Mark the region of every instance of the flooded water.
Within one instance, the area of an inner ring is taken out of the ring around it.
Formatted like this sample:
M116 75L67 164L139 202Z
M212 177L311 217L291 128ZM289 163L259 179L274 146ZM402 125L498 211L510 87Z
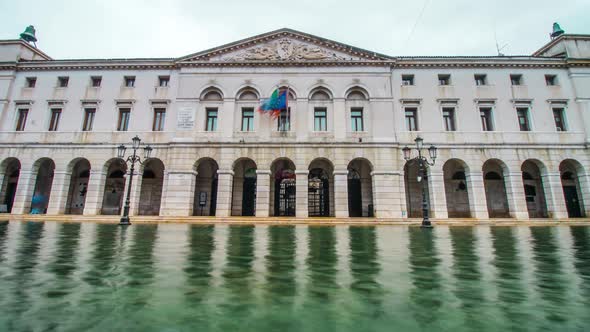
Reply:
M590 320L590 228L582 226L532 227L436 227L431 230L399 226L247 226L170 224L136 225L124 228L112 224L35 222L2 222L0 226L0 331L391 331L588 331Z

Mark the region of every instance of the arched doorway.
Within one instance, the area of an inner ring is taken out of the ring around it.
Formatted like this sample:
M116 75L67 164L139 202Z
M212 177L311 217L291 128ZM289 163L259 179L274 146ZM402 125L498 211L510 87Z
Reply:
M202 158L197 163L197 174L195 188L195 196L193 208L193 215L202 216L215 216L217 199L218 177L218 165L216 161L210 158Z
M65 214L83 214L88 186L90 170L90 165L89 161L83 158L81 158L71 162L68 168L71 169L71 176L65 211Z
M548 218L547 207L547 202L546 202L544 185L542 179L541 169L545 170L545 166L540 161L534 160L526 160L521 167L525 196L529 218Z
M290 159L278 159L273 162L271 166L271 178L274 182L271 186L271 210L274 216L295 216L296 206L296 190L295 165Z
M246 158L236 161L233 168L234 174L232 193L232 216L255 216L256 196L256 182L257 184L256 164L251 159Z
M125 192L125 186L126 180L125 176L127 169L127 164L123 159L115 158L108 161L105 166L107 170L107 177L105 181L104 193L101 214L106 215L120 215Z
M409 218L423 218L423 208L422 203L423 199L422 195L423 186L425 186L426 194L426 199L429 200L429 180L427 175L421 175L418 162L414 160L406 162L404 169L404 181L406 197L406 205Z
M471 217L467 182L465 174L467 170L466 164L462 160L456 159L451 159L445 163L443 167L445 190L448 214L449 218L467 218Z
M486 196L486 200L489 217L496 218L506 218L510 217L509 208L504 179L504 170L506 167L504 163L498 160L493 159L485 162L482 168L484 180L484 187Z
M1 212L11 213L20 174L21 165L18 159L14 158L7 158L0 166L0 170L2 170L4 174L4 178L2 182L2 187L0 191L0 204L3 205L0 211Z
M585 216L584 209L583 193L582 192L578 176L584 172L581 164L573 159L568 159L561 162L559 166L564 197L569 218L577 218Z
M32 198L31 201L31 207L30 214L45 214L47 211L53 180L55 167L55 163L50 158L43 158L34 163L33 169L36 174L36 180Z
M141 186L138 215L159 215L162 197L162 193L164 176L164 165L162 161L156 158L151 158L144 164L141 182Z
M373 200L372 180L371 176L372 166L367 160L358 158L351 161L348 166L348 199L349 217L374 217Z
M308 213L309 217L326 217L331 216L331 211L334 211L332 190L333 186L333 165L327 159L316 159L309 165L308 184Z

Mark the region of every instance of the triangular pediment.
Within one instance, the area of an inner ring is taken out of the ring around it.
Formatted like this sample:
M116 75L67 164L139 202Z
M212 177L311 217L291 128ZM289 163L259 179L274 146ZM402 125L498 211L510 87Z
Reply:
M235 42L180 58L176 61L183 63L204 63L219 64L228 63L311 63L335 62L342 63L375 62L394 61L392 57L365 50L319 37L288 29L282 29Z

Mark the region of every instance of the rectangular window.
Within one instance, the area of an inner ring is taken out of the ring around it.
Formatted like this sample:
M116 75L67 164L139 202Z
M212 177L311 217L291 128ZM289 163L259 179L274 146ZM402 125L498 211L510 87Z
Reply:
M165 118L166 110L165 108L155 108L154 111L153 125L152 130L155 131L163 131L164 129Z
M54 108L52 109L51 110L51 115L50 124L48 130L51 131L57 131L62 110L58 108Z
M125 87L134 87L135 83L135 76L125 76L124 81Z
M355 132L362 131L364 130L363 123L363 108L359 107L354 107L356 108L351 108L351 121L352 131Z
M557 85L557 76L555 75L545 75L545 79L547 87L548 86L553 86Z
M314 110L314 130L317 131L327 131L327 108L323 107L315 107Z
M254 109L252 108L242 108L242 123L241 130L244 131L254 131Z
M529 116L529 109L527 108L517 108L517 114L519 125L520 131L530 131Z
M58 87L63 88L67 87L69 82L69 77L58 77Z
M82 131L91 131L93 126L94 117L96 112L96 108L85 108L84 111L84 118Z
M286 109L282 109L278 118L278 126L277 130L280 131L290 131L290 108Z
M417 117L417 108L405 108L405 112L406 128L409 131L416 131L418 130Z
M29 88L33 88L35 87L37 78L35 77L27 77L26 80L26 87Z
M170 78L169 76L159 76L158 81L160 83L158 83L160 87L168 87Z
M100 87L101 85L102 77L100 76L95 76L91 77L91 86L94 87Z
M477 86L482 86L487 85L487 78L485 74L478 74L474 75L475 82Z
M402 85L407 86L414 85L414 75L409 75L409 74L407 75L402 75Z
M29 109L18 109L18 116L16 128L16 131L24 131L28 114Z
M129 122L130 116L130 108L120 108L119 111L119 117L117 129L119 131L127 131L128 129Z
M483 107L479 109L482 128L483 131L493 131L492 120L491 115L492 117L492 112L491 108L487 107Z
M217 108L207 108L206 111L206 131L216 131L217 126L217 122L218 112Z
M511 83L513 86L517 86L522 85L522 75L520 74L511 74L510 77Z
M451 78L450 74L440 74L438 75L439 85L450 85L450 78Z
M557 131L566 131L566 127L564 113L564 109L562 108L553 108L553 116L554 118Z
M447 131L454 131L456 130L455 123L455 109L452 107L447 107L443 108L443 117L445 129Z

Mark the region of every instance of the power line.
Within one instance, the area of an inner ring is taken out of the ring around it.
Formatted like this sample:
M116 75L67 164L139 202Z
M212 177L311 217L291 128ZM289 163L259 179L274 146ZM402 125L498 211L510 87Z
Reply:
M426 8L430 2L430 0L425 0L424 4L408 36L404 44L404 47L407 46L407 45L415 30L418 24L424 13Z

